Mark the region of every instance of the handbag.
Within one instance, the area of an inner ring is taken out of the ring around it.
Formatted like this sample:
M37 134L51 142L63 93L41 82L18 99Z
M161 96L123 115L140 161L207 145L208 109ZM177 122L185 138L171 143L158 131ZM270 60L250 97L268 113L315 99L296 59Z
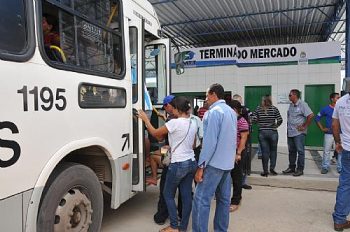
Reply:
M161 161L164 166L168 166L170 164L171 160L171 152L169 148L165 154L164 153L161 159Z
M190 122L189 127L185 136L181 141L181 142L177 144L173 150L172 149L168 149L166 153L162 156L161 161L164 166L169 166L169 165L171 162L171 158L173 151L174 153L176 149L180 146L187 136L189 132L191 125L192 121L190 118Z

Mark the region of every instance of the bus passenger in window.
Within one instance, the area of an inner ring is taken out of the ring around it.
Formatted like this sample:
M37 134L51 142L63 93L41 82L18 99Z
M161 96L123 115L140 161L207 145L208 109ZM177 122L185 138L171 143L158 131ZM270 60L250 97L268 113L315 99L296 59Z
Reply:
M55 45L56 46L60 46L60 37L58 33L56 32L56 28L57 22L53 16L46 14L45 13L42 19L42 23L44 38L44 45L47 46Z

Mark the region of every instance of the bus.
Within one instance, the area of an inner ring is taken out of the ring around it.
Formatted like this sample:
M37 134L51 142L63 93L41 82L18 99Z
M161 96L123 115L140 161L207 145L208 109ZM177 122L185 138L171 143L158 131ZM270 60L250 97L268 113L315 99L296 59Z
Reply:
M135 115L138 109L144 108L145 85L146 85L155 108L162 107L162 100L170 91L170 40L161 38L161 27L155 11L148 0L0 0L0 72L1 111L0 122L0 217L1 231L59 232L64 231L100 231L103 214L104 194L110 197L110 207L115 209L139 192L145 191L144 125Z

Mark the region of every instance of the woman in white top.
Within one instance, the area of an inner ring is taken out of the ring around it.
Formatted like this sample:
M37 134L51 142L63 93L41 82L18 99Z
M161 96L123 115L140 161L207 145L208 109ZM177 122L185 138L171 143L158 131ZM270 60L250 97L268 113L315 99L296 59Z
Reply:
M194 156L193 146L195 141L197 128L195 124L191 122L189 113L190 105L189 101L183 97L177 97L170 103L174 108L173 114L177 118L169 121L163 126L157 129L154 128L145 114L141 109L139 112L139 117L144 121L149 133L160 141L163 140L166 135L168 135L171 152L171 162L168 169L163 195L167 205L170 219L170 226L162 229L161 232L171 232L186 231L192 207L192 183L197 165ZM174 196L179 185L180 189L180 193L182 198L182 218L179 225L178 221Z

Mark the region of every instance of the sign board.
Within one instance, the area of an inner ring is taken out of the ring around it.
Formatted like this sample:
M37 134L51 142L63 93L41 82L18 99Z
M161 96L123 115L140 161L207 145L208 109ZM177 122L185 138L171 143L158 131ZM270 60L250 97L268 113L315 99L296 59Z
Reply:
M309 64L310 62L340 62L341 48L340 42L335 42L308 43L270 46L252 47L243 47L241 48L235 45L230 45L210 47L201 47L182 50L184 58L185 67L201 67L225 65L249 66L260 65L297 64Z

